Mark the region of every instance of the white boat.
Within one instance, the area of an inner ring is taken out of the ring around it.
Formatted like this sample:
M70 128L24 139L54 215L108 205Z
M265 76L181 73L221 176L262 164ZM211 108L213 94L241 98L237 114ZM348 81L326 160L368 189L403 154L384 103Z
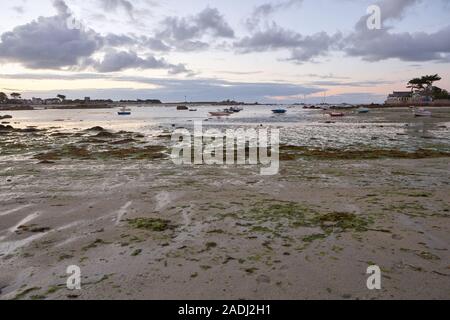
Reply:
M131 115L131 109L128 108L124 106L122 106L118 113L118 115L124 116Z
M424 108L420 108L418 109L414 108L413 111L415 117L431 117L433 112L425 110Z

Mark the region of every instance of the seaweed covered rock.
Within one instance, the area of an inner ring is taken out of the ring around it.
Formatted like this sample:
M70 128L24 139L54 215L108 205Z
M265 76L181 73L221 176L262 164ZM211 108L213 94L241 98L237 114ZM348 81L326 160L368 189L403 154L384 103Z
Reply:
M99 126L97 126L90 128L85 130L85 131L92 132L101 132L106 131L105 129Z
M0 123L0 131L5 131L3 132L7 131L10 132L8 131L13 131L15 130L12 126L8 125L1 125Z

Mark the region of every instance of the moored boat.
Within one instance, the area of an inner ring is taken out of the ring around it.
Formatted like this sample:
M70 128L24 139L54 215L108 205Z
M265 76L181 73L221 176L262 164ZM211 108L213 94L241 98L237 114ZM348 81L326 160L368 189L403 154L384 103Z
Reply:
M328 114L332 117L344 117L345 115L344 113L340 112L333 112Z
M244 108L238 107L232 107L228 109L229 111L234 113L238 113L244 110L242 109Z
M363 114L371 112L370 111L370 109L362 107L360 108L358 108L357 111L359 114Z
M127 108L124 106L122 107L121 108L118 113L118 115L122 116L126 116L131 115L131 109Z
M180 111L185 111L190 109L186 106L179 105L181 106L177 106L177 110Z
M216 112L209 112L210 115L214 117L218 117L229 116L231 115L231 113L226 111L218 111Z
M271 111L275 114L284 114L288 111L285 109L275 109Z
M415 109L414 107L413 112L415 117L430 117L432 116L432 112L430 111L428 111L423 108Z

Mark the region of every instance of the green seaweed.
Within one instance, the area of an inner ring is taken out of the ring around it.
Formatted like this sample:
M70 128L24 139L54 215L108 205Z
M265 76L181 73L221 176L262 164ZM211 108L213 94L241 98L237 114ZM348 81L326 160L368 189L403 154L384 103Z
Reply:
M134 228L144 230L158 232L163 232L173 228L170 221L161 219L153 218L134 218L136 219L131 219L127 220L129 225Z

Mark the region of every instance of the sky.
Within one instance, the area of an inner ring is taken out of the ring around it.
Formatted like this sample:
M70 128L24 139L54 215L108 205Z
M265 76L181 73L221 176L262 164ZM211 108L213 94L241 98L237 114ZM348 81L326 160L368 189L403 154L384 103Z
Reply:
M331 103L381 103L391 91L405 91L407 82L413 78L428 74L438 74L444 79L436 85L450 90L450 0L279 0L275 1L253 0L193 0L187 1L165 0L0 0L3 5L0 14L0 92L21 92L23 97L53 97L62 93L69 98L116 99L158 99L168 102L185 101L219 101L229 99L247 102L276 103L316 103L324 101ZM380 7L381 23L380 29L369 29L366 22L373 17L367 10L374 5Z

